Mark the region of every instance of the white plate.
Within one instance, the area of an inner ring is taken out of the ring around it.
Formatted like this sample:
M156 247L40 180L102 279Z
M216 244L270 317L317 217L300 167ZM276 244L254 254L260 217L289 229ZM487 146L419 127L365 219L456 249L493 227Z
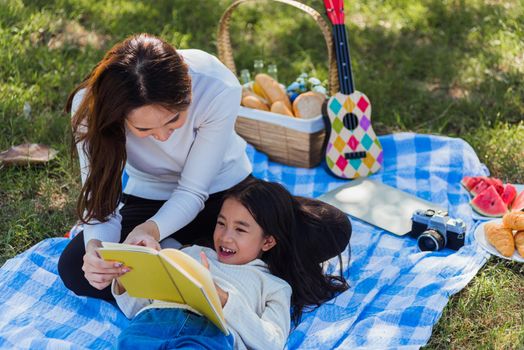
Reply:
M512 257L506 257L499 253L486 239L484 229L484 225L489 222L501 222L501 219L497 219L490 221L486 222L482 222L482 223L478 225L474 233L475 238L480 245L488 252L493 255L509 260L520 262L524 262L524 258L520 256L516 250L515 251Z

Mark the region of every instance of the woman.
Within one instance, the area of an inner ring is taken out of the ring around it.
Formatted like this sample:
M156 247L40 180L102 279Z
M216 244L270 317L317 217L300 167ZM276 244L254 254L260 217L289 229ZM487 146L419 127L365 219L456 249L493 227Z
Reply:
M85 223L83 232L72 240L60 257L59 273L66 286L77 294L113 300L109 287L112 279L123 273L122 268L103 261L95 252L101 241L124 241L131 244L140 242L151 247L157 247L159 241L176 232L175 238L184 244L211 239L223 192L247 178L251 172L251 166L245 152L246 144L234 131L234 125L240 103L241 87L234 75L214 57L199 50L175 50L172 46L158 38L145 34L139 34L116 44L78 87L70 95L67 108L73 115L72 124L80 160L83 186L77 204L77 212L81 221ZM121 179L124 169L129 178L124 188ZM119 201L124 205L118 209Z
M84 231L71 241L60 257L58 271L65 285L79 295L114 300L109 287L112 280L127 272L126 267L103 261L96 252L102 241L122 242L159 248L159 241L171 236L183 244L210 245L216 221L225 191L237 184L249 179L252 168L245 152L246 144L233 130L240 103L241 87L235 76L213 56L198 50L176 50L163 40L147 34L139 34L131 37L113 47L79 86L69 96L67 110L73 114L72 124L75 143L79 154L83 186L77 204L77 215L84 224ZM349 234L311 234L301 244L314 251L314 263L319 263L339 254L349 243ZM324 212L336 209L318 201L297 198L306 206L311 206L321 218Z

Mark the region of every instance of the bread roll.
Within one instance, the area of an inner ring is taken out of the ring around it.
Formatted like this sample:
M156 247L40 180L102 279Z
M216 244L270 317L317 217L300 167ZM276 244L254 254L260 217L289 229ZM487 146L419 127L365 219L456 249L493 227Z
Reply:
M242 98L241 103L243 106L256 109L267 111L269 111L269 107L258 98L254 96L250 95L246 95L246 96Z
M294 100L293 105L293 112L295 116L301 118L306 119L310 119L315 117L321 114L322 106L324 102L325 98L321 97L322 95L318 93L310 91L301 94Z
M280 114L287 115L293 117L295 117L294 116L290 109L281 101L275 101L271 106L271 112Z
M503 221L504 227L519 231L524 231L524 214L523 210L518 212L514 212L506 213L503 217Z
M488 222L484 226L484 230L486 238L491 245L495 247L497 251L501 253L504 256L508 257L512 256L515 250L515 243L513 235L511 229L503 227L501 223Z
M514 237L515 243L516 248L520 256L524 258L524 231L518 231L515 235Z
M258 83L254 82L253 81L252 89L255 94L266 100L270 100L269 99L267 95ZM269 106L269 103L268 104Z
M290 112L292 109L292 107L286 92L278 83L278 82L269 75L262 73L255 75L255 82L263 91L272 106L276 101L281 101L287 108Z

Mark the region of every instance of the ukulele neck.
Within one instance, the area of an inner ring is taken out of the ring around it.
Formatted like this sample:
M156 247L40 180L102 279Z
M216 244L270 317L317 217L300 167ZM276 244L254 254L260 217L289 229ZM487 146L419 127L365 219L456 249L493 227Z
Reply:
M348 95L352 94L355 90L353 78L351 65L351 61L346 31L346 26L343 24L337 24L333 26L334 36L334 41L338 71L338 75L341 93Z

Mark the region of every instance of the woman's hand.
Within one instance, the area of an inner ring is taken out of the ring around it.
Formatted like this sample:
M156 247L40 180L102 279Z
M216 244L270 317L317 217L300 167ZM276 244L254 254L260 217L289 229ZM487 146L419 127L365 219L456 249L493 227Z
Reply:
M225 291L218 285L215 282L214 284L221 302L222 307L224 307L227 302L229 294ZM204 267L209 270L209 262L204 252L202 252L204 251L200 252L201 260Z
M113 279L123 275L130 270L118 262L105 261L98 254L97 249L102 246L100 240L91 239L86 246L86 253L83 258L84 262L82 268L85 277L92 286L100 290L105 288L110 285Z
M140 245L152 248L160 251L159 236L159 231L157 226L155 222L151 221L146 221L146 222L135 227L129 234L123 243L128 244Z

